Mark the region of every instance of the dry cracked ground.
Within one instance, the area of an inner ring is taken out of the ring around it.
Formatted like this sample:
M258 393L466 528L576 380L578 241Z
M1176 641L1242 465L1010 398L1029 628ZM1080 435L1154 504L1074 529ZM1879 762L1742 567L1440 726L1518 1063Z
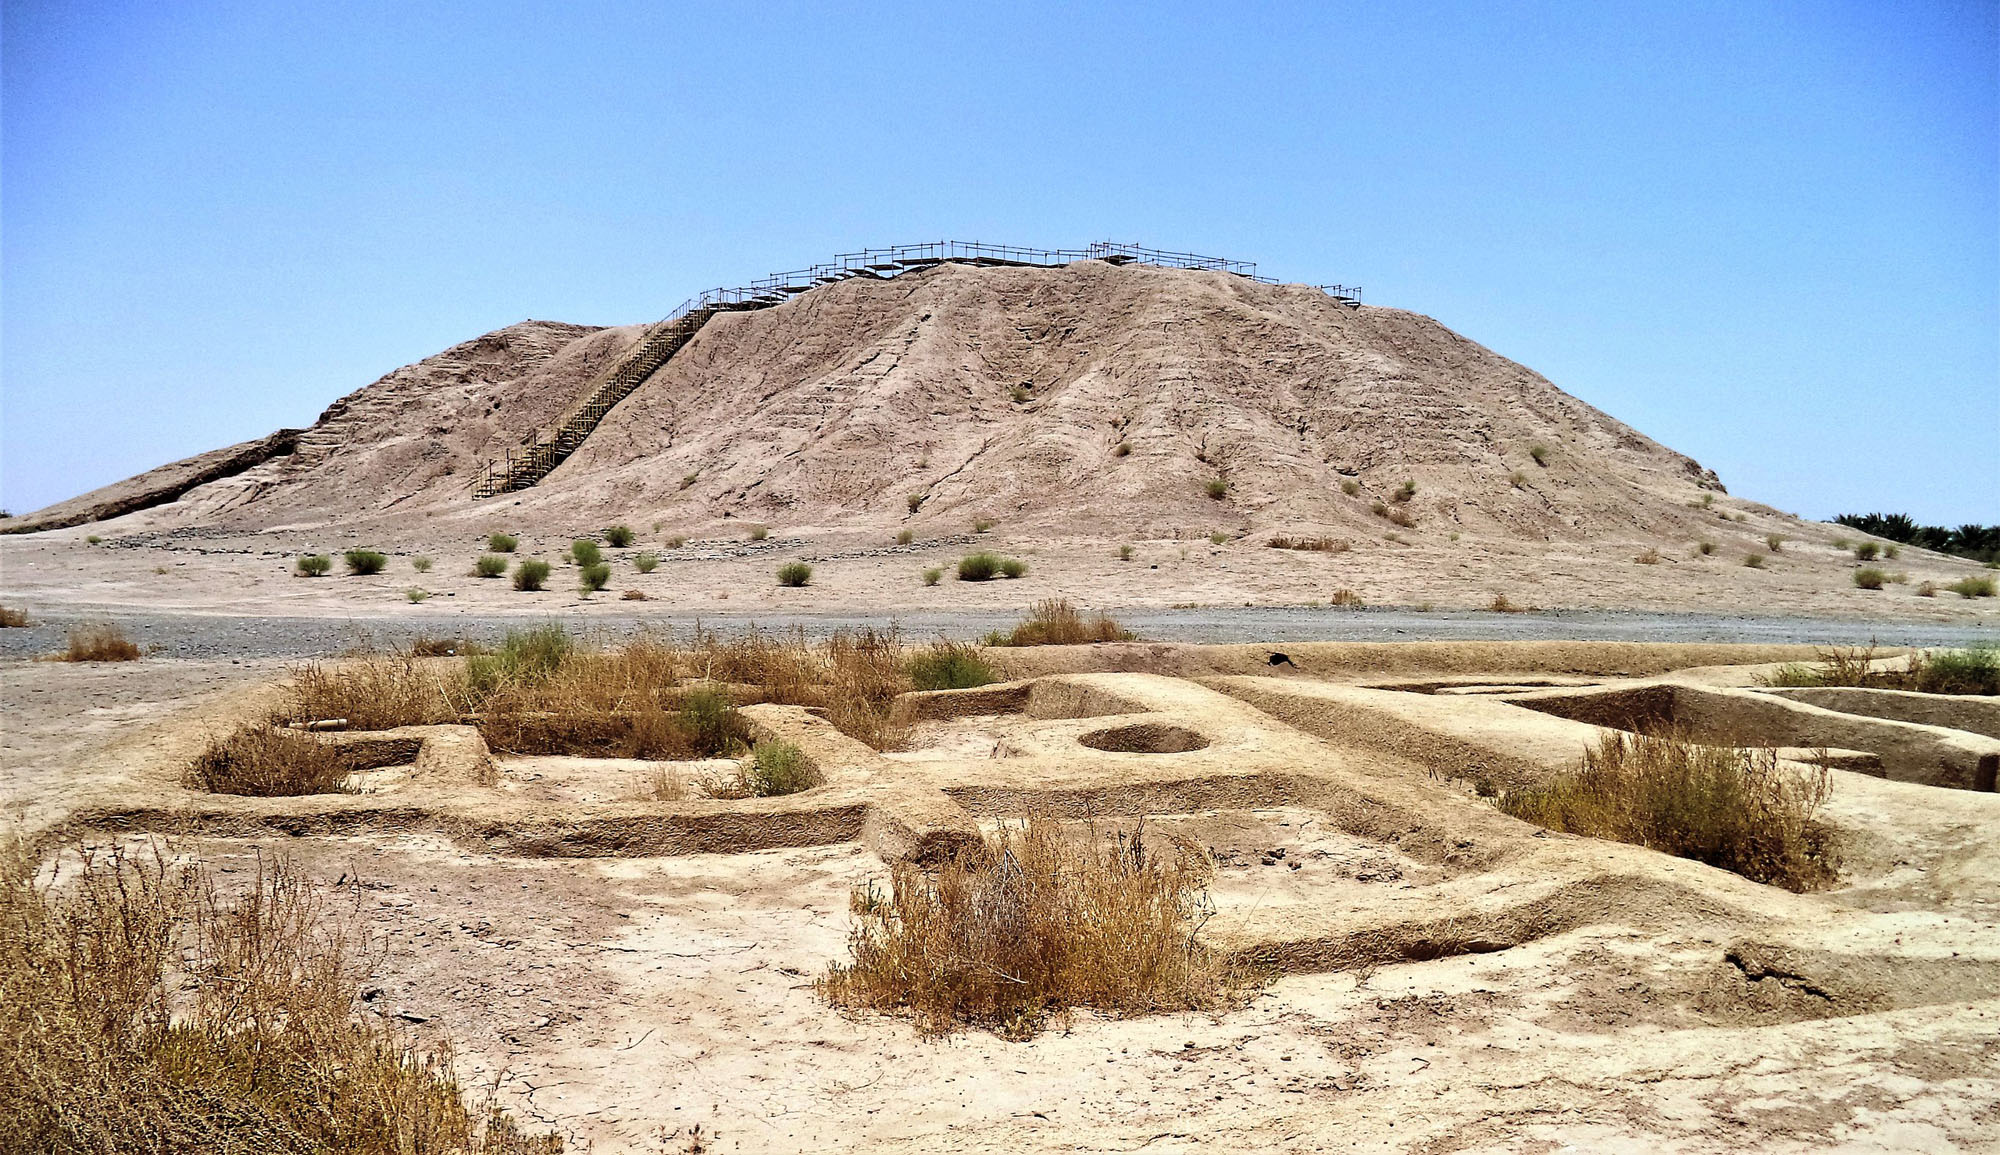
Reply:
M912 696L920 721L909 749L877 754L798 706L746 706L757 729L795 741L819 765L827 784L787 798L634 801L658 763L569 757L495 758L452 726L395 736L405 753L361 794L255 799L193 793L179 771L206 738L269 708L280 664L179 661L0 664L7 799L22 822L52 838L172 838L228 876L282 851L357 904L380 947L364 1005L421 1035L455 1039L466 1079L497 1086L500 1102L594 1152L685 1151L697 1125L711 1151L1859 1151L1974 1151L2000 1142L2000 799L1987 776L2000 745L2000 704L1884 691L1774 693L1754 686L1758 671L1804 652L1770 647L1500 643L1289 647L1293 665L1271 667L1262 648L1118 645L1009 652L1005 684ZM1115 828L1139 821L1213 854L1211 941L1274 975L1246 1005L1218 1013L1110 1020L1084 1012L1024 1043L973 1030L929 1042L898 1018L838 1014L815 996L813 978L845 955L853 887L1028 813ZM1836 752L1829 820L1845 857L1837 886L1801 895L1632 846L1552 833L1500 814L1474 784L1527 785L1571 764L1602 729L1664 720L1694 733Z

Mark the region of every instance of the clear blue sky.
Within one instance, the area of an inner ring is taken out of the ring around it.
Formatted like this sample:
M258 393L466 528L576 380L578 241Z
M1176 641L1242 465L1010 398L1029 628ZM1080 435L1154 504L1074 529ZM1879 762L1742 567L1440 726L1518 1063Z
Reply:
M949 237L1064 247L1112 238L1249 259L1284 279L1362 283L1370 301L1426 312L1720 472L1733 491L1811 516L1883 508L1946 524L2000 518L2000 5L1985 3L1336 4L1132 6L479 3L212 4L5 0L1 132L0 502L18 513L174 458L311 420L325 404L395 367L524 317L616 324L656 319L689 294L860 247Z

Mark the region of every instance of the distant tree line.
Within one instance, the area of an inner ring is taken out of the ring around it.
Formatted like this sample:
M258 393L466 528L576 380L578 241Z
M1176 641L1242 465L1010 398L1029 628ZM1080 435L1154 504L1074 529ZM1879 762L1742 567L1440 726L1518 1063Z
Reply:
M1930 550L1988 562L2000 560L2000 525L1965 524L1954 528L1918 524L1908 515L1871 513L1862 515L1845 514L1835 517L1835 522L1881 538Z

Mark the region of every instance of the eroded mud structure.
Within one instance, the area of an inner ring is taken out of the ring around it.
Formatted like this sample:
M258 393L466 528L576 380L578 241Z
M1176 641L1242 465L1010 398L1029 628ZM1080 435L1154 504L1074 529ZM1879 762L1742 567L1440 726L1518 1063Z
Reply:
M1610 1143L1944 1145L1993 1138L2000 989L2000 853L1992 836L2000 723L1994 700L1892 692L1758 689L1770 648L1499 643L1444 661L1445 647L1292 646L1281 670L1254 647L1095 646L1008 654L1013 681L903 697L910 747L878 753L804 706L743 706L754 735L796 744L825 783L789 797L641 801L657 763L556 754L496 755L472 724L317 734L353 759L352 793L262 799L203 794L181 785L181 770L208 736L269 713L275 689L218 697L134 742L131 773L76 806L50 838L164 834L217 863L278 847L351 886L387 949L370 1007L460 1039L470 1070L492 1076L515 1109L608 1150L634 1150L698 1121L747 1149L1046 1146L1081 1124L1108 1141L1152 1136L1303 1148L1359 1135L1415 1150L1533 1133L1541 1123ZM937 862L999 820L1033 816L1148 826L1208 851L1215 865L1208 939L1277 977L1261 999L1228 1014L1115 1022L1083 1017L1066 1033L1021 1045L973 1034L947 1047L919 1043L895 1020L841 1017L810 996L811 976L841 954L848 891L896 861ZM1532 786L1569 767L1604 731L1668 725L1703 742L1777 747L1780 758L1833 766L1825 819L1839 836L1843 874L1831 889L1800 895L1636 846L1554 833L1504 815L1480 793ZM1221 1100L1232 1106L1196 1136L1170 1121Z

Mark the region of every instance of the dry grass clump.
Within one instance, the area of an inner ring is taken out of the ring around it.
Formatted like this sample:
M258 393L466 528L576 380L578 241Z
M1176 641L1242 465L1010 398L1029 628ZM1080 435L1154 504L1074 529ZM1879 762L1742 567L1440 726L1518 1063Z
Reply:
M946 640L941 640L914 655L906 663L913 689L924 691L973 688L999 681L1001 676L981 655L978 647Z
M0 605L0 628L26 628L30 623L25 612L17 609L10 609Z
M1515 604L1503 593L1497 593L1486 608L1491 612L1506 613L1514 613L1525 612L1526 607Z
M1286 550L1331 553L1340 553L1349 551L1352 545L1348 541L1327 536L1313 538L1281 536L1272 537L1266 544L1270 548Z
M1052 821L1034 820L962 853L933 871L905 862L895 863L887 896L870 885L854 891L849 963L832 965L816 984L820 995L839 1008L908 1014L924 1035L942 1035L967 1025L988 1026L1007 1038L1024 1039L1079 1007L1117 1016L1200 1010L1224 1005L1247 977L1198 938L1213 910L1207 892L1210 863L1185 846L1163 855L1149 848L1142 832L1104 840L1092 829L1085 838L1067 838Z
M1944 587L1966 599L1996 596L1996 583L1993 578L1987 577L1968 576Z
M141 650L118 626L108 623L93 623L74 627L68 632L66 649L61 656L62 660L74 662L125 661L136 660L141 657Z
M1027 565L1015 558L1006 558L990 552L981 551L961 558L956 568L957 579L961 581L988 581L1001 576L1012 579L1024 576L1027 571Z
M1134 636L1106 614L1098 613L1086 620L1073 604L1063 597L1032 602L1025 620L1014 628L1004 643L1011 646L1069 645L1132 640Z
M1660 563L1661 557L1659 550L1655 547L1650 547L1635 556L1634 560L1636 564L1655 565Z
M1873 567L1863 567L1852 571L1852 583L1858 588L1866 590L1880 590L1889 580L1889 575L1883 570Z
M674 758L732 752L743 744L744 728L734 713L736 697L821 708L836 728L879 749L895 748L906 739L907 726L891 716L893 699L912 688L899 638L893 631L838 631L822 643L811 643L799 628L778 636L761 630L728 640L706 631L644 635L617 649L599 649L579 644L557 624L511 633L492 652L469 657L462 667L419 661L408 655L364 655L333 665L309 664L295 671L291 696L277 715L280 722L345 718L354 730L463 721L478 725L496 749L553 754L572 750L652 758Z
M186 767L183 782L193 790L254 797L274 797L348 792L345 784L350 769L336 748L306 734L264 725L243 726L225 738L211 740L205 750Z
M1329 604L1335 607L1360 609L1365 607L1365 603L1361 596L1351 589L1343 587L1334 591L1328 598Z
M1507 814L1557 830L1626 842L1730 870L1752 880L1802 892L1828 885L1836 878L1838 862L1827 829L1815 819L1830 790L1827 767L1801 773L1781 766L1774 750L1699 745L1675 735L1635 735L1613 732L1602 738L1577 767L1533 788L1503 793L1498 804Z
M9 1150L104 1153L194 1151L241 1155L332 1152L367 1155L553 1155L564 1147L554 1135L529 1135L498 1109L469 1110L453 1073L449 1046L420 1048L379 1020L358 1014L360 984L367 973L353 915L336 909L325 890L279 860L263 860L244 894L225 897L203 867L175 862L157 847L135 852L71 850L42 882L30 857L14 850L0 869L0 1111Z

